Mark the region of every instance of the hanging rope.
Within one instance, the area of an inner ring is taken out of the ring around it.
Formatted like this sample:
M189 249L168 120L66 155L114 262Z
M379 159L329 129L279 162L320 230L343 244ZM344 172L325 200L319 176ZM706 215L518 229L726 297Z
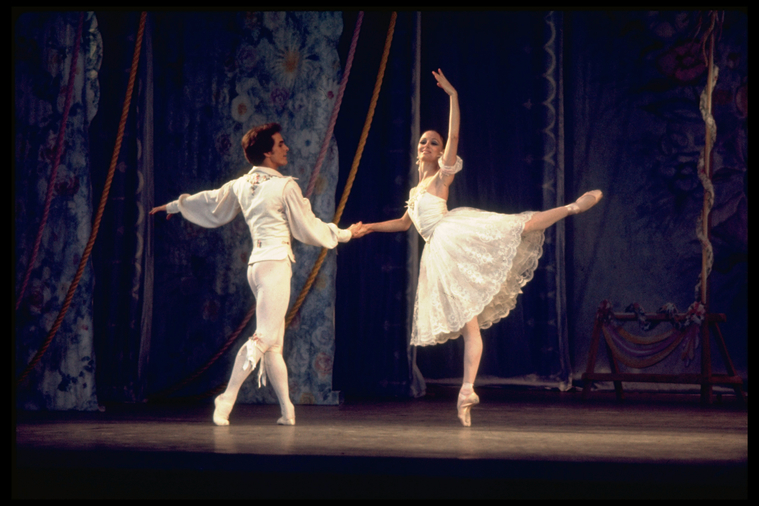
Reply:
M357 20L347 59L346 65L334 106L327 131L313 171L306 189L305 197L309 198L313 192L317 178L320 172L321 166L326 155L331 139L341 105L342 100L351 70L364 13L360 10Z
M346 65L326 133L313 171L305 194L306 199L311 196L332 136L352 66L358 41L364 13L360 11L358 15L347 58ZM256 305L254 304L238 327L218 352L204 365L183 381L152 396L153 399L162 398L182 388L193 381L203 373L221 357L237 339L239 335L245 328L255 312ZM226 388L226 383L211 392L203 394L200 399ZM285 325L289 325L289 320Z
M139 61L146 17L146 12L142 12L139 25L130 75L116 141L110 166L101 198L94 221L90 237L80 260L76 274L70 286L61 310L42 346L18 379L18 383L22 382L41 359L58 330L67 311L82 275L96 238L113 178L120 151L129 110Z
M58 169L63 149L64 135L72 100L79 52L84 20L84 12L80 12L77 30L73 47L73 52L69 72L69 76L61 125L56 143L56 149L50 179L48 185L44 208L42 217L34 244L32 254L16 301L15 310L19 309L21 301L25 293L30 276L38 254L44 229L48 218Z

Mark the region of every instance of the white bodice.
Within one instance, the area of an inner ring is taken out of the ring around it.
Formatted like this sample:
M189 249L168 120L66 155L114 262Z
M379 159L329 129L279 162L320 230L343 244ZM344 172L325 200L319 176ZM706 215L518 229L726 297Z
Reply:
M448 211L446 200L429 193L425 188L412 188L409 200L407 204L409 215L417 230L425 241L429 241L436 226Z

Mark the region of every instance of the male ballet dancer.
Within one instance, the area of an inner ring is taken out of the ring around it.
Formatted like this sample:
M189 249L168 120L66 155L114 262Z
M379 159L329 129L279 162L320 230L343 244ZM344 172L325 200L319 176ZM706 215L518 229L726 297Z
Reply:
M224 185L219 189L201 192L194 195L184 194L177 200L151 210L150 215L163 210L170 214L181 213L183 217L203 227L214 228L228 223L241 211L249 227L253 242L253 250L248 262L247 279L257 302L256 331L238 351L229 382L224 393L216 397L213 421L216 425L229 425L228 418L242 384L260 361L258 380L260 385L265 384L267 375L280 402L282 416L276 422L281 425L295 425L294 407L289 397L287 368L282 353L286 313L290 298L291 263L295 261L290 242L291 236L300 241L311 245L333 248L340 242L348 242L359 222L344 230L331 223L325 224L313 214L309 200L303 197L300 188L293 178L283 176L278 170L287 164L288 148L282 138L280 124L269 123L252 128L241 139L246 159L254 166L247 174Z

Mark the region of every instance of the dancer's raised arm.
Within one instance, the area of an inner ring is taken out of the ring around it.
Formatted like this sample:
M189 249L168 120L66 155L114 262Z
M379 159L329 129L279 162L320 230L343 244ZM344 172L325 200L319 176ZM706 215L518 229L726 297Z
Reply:
M444 152L440 163L445 166L454 166L456 162L458 142L459 140L460 118L460 111L457 92L444 75L440 68L437 72L433 71L432 73L436 80L438 87L442 88L449 96L450 103L449 122L448 136Z

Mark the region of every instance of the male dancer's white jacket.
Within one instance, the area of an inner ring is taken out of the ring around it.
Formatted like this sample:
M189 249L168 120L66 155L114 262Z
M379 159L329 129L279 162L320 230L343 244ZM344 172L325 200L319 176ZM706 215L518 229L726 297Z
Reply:
M299 241L312 245L333 248L340 242L347 242L351 237L350 231L340 229L332 223L326 224L313 214L309 200L303 197L301 190L292 177L284 177L278 171L266 167L254 166L248 174L224 184L220 189L200 192L194 195L184 194L177 200L167 205L167 213L182 213L183 217L194 223L207 228L214 228L229 223L241 210L250 230L253 241L253 250L249 259L249 265L265 260L276 260L287 258L295 262L290 242L291 235Z

